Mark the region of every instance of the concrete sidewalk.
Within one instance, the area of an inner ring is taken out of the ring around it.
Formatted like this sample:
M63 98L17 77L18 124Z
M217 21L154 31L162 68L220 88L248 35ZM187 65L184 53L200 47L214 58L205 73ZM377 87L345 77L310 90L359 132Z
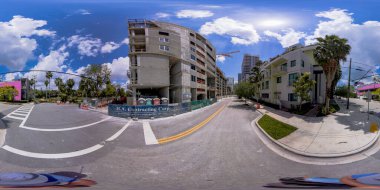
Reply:
M370 132L370 127L372 123L380 124L380 118L369 114L369 120L367 120L367 113L362 113L359 107L352 106L350 110L346 110L343 101L339 100L340 111L329 115L325 117L310 117L302 116L266 107L257 110L263 114L266 114L280 121L294 126L298 128L297 130L288 136L283 138L278 141L274 140L277 144L295 153L306 156L319 157L338 157L350 155L360 152L368 148L376 142L379 136L379 132Z

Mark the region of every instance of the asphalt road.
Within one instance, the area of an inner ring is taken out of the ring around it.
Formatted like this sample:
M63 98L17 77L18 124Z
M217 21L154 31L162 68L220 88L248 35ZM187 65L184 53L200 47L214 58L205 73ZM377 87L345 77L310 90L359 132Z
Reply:
M27 129L20 127L21 120L5 118L8 127L6 135L5 145L25 151L34 153L59 155L63 153L79 151L95 145L103 145L97 150L80 156L54 159L27 157L7 151L3 147L0 151L0 157L1 171L43 172L66 171L79 171L83 166L83 172L99 184L88 189L260 189L268 189L261 186L277 181L279 177L313 176L334 177L340 177L357 173L380 172L380 152L364 160L348 164L328 166L310 165L295 162L278 155L268 148L259 138L250 123L260 114L236 99L225 99L220 102L202 110L166 119L147 120L156 138L168 137L181 131L186 130L203 121L221 107L227 105L222 111L200 129L185 137L165 144L146 145L142 121L130 121L125 119L111 118L103 122L86 127L65 131L39 131ZM34 107L24 126L43 129L59 129L76 127L99 121L108 117L100 113L76 109L68 106L61 109L56 106L40 104ZM124 128L129 123L128 127L116 138L110 141L105 141ZM12 110L5 111L8 115L16 108Z

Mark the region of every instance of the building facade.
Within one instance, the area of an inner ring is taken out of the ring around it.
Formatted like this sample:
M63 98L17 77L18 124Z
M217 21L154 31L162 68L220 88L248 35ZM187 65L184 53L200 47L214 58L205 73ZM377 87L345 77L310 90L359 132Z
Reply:
M9 86L15 88L18 92L18 93L14 98L13 100L16 101L29 101L32 97L29 80L26 78L21 78L23 79L12 81L10 81L0 82L0 88L3 87Z
M252 55L248 54L244 54L244 55L241 67L241 81L248 81L250 77L251 73L253 67L256 66L257 62L260 60L259 56Z
M263 64L261 68L263 73L263 79L258 86L260 89L260 98L267 102L279 105L286 108L291 108L299 105L299 99L294 92L293 82L297 80L299 76L306 72L310 72L311 79L317 81L310 93L311 103L316 104L323 104L325 99L326 79L322 69L313 58L313 51L316 46L304 46L297 44L286 49L286 51L282 54L270 59L270 61Z
M146 20L135 20L128 20L129 39L130 41L129 46L130 68L128 74L130 81L129 87L132 91L135 103L137 96L142 97L149 97L168 98L170 103L179 103L214 98L218 96L222 96L225 86L225 79L224 75L216 65L216 51L213 45L205 38L193 30L177 25L170 23Z
M227 91L228 95L229 95L233 94L234 88L234 78L232 77L227 77Z
M242 74L240 73L238 73L238 83L240 83L242 79Z

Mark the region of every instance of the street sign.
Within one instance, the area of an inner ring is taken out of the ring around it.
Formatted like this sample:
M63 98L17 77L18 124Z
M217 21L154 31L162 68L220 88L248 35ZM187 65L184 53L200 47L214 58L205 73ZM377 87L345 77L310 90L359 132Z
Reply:
M367 102L371 102L372 96L371 92L369 91L368 90L366 95L367 97Z

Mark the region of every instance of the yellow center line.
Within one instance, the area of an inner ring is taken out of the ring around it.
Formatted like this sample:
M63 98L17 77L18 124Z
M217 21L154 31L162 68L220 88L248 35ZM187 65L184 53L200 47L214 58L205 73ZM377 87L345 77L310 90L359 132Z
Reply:
M158 138L158 143L161 144L167 143L173 141L174 141L187 136L191 134L199 129L205 125L221 112L225 107L227 105L224 105L216 111L203 121L195 126L185 131L178 134L172 136L159 139Z

